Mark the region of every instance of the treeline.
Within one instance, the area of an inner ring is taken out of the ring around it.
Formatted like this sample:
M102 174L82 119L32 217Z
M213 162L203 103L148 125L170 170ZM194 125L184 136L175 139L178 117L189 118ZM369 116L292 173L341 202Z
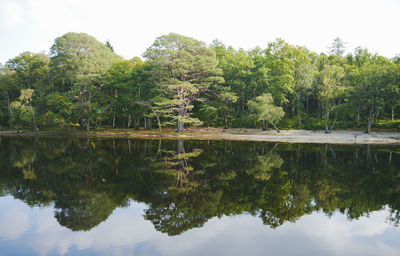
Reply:
M208 46L203 42L177 34L170 34L157 38L144 54L144 60L137 58L126 60L115 54L110 42L102 43L85 33L68 33L56 39L48 54L24 52L0 66L0 125L2 129L29 128L36 130L49 127L73 128L78 127L88 129L92 127L154 128L175 127L182 132L185 126L262 127L264 129L273 128L279 131L278 127L289 128L324 129L328 132L335 128L365 128L368 133L375 122L386 128L399 128L400 122L395 120L400 103L400 58L387 59L362 48L355 49L354 53L344 56L344 43L338 38L332 42L330 55L315 53L303 47L293 46L280 39L268 44L266 48L258 48L248 51L228 47L217 41Z

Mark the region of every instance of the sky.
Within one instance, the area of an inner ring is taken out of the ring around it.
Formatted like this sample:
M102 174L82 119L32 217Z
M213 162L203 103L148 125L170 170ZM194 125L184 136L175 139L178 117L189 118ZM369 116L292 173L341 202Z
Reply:
M317 53L326 52L334 38L339 37L346 42L347 52L353 52L355 47L361 46L386 57L390 58L400 53L400 34L398 28L400 21L400 0L251 0L111 0L0 0L0 64L25 51L38 52L48 52L55 39L68 32L84 32L93 36L103 42L109 40L118 54L127 59L141 55L152 43L156 37L173 32L196 38L208 44L217 39L228 45L238 48L250 49L258 46L266 48L268 42L281 38L294 45L304 46Z

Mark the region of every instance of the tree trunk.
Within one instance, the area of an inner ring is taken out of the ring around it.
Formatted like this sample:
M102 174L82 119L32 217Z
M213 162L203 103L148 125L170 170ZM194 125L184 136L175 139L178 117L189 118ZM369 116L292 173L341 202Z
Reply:
M29 102L29 108L30 108L33 120L34 131L38 132L39 130L37 126L35 113L34 112L33 108Z
M86 126L85 124L86 127L86 130L89 131L90 129L90 121L88 120L84 121L86 122Z
M391 111L391 118L393 122L394 120L394 108L395 110L394 106L392 106Z
M9 118L9 125L11 129L12 126L13 118L13 114L12 110L10 97L8 93L7 94L7 102L8 106Z
M371 108L369 113L367 127L366 133L370 133L371 132L371 128L374 120L374 110L375 109Z
M184 130L184 122L182 120L185 114L185 110L183 109L182 108L179 112L178 120L177 125L177 132L183 132Z
M177 132L183 132L184 130L184 125L183 121L179 120L178 119L177 128Z
M134 117L134 127L135 129L139 129L140 122L140 118Z
M177 145L177 153L179 154L183 154L185 153L184 144L183 140L181 139L179 139Z
M128 115L128 120L127 127L130 128L131 124L131 114Z
M224 129L227 129L228 127L228 120L226 112L224 115L224 120L225 126L224 124Z
M115 128L116 116L116 112L115 107L113 112L115 112L113 114L112 127Z
M301 115L300 104L301 106L300 94L298 97L297 108L298 112L297 110L298 114L297 112L298 116L298 126L300 129L301 125Z
M280 133L280 131L273 122L269 121L270 124L271 122L271 124L278 133Z
M325 127L325 132L326 134L330 133L330 130L328 124L329 126L329 112L328 110L326 114Z
M338 117L338 111L335 111L335 117L333 122L329 130L331 131L334 127L337 121ZM341 98L339 98L338 106L339 105L341 104Z
M140 121L141 123L140 118L139 116L137 119L136 117L136 124L135 128L138 129L140 128Z
M113 113L114 111L113 116L113 122L112 127L115 128L116 116L117 109L116 104L118 96L118 91L116 90L114 90L114 100Z
M330 128L329 129L330 133L331 131L334 127L337 121L337 117L336 116Z
M360 114L359 107L357 109L356 122L359 123L360 118Z
M160 133L162 128L161 126L161 122L159 116L156 116L158 126Z

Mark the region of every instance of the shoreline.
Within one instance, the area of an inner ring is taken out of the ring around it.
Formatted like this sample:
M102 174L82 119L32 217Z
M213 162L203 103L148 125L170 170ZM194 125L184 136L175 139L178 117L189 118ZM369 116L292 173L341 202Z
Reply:
M369 135L361 131L349 130L338 130L328 134L321 130L316 131L308 130L282 130L279 134L275 131L262 131L259 129L246 129L232 128L228 129L216 128L191 128L181 134L177 134L173 129L165 129L160 132L156 130L111 129L86 132L82 131L53 131L31 132L7 131L0 131L0 137L85 137L89 138L93 137L104 138L125 138L148 139L174 139L209 140L251 141L272 142L302 143L323 144L380 144L384 145L389 144L400 144L400 132L371 132Z

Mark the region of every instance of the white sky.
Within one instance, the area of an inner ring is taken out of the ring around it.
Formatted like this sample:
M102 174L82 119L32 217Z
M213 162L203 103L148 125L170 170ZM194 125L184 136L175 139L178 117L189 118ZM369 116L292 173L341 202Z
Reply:
M338 36L347 42L347 50L351 51L359 45L387 57L393 57L400 52L400 0L195 0L20 0L0 0L0 62L2 63L24 51L41 52L48 51L55 38L69 32L85 32L104 42L108 39L118 54L126 58L140 56L152 43L157 36L173 32L178 33L211 43L216 38L228 45L238 48L250 49L256 46L266 47L266 43L280 37L292 44L305 46L316 52L326 52L333 39Z

